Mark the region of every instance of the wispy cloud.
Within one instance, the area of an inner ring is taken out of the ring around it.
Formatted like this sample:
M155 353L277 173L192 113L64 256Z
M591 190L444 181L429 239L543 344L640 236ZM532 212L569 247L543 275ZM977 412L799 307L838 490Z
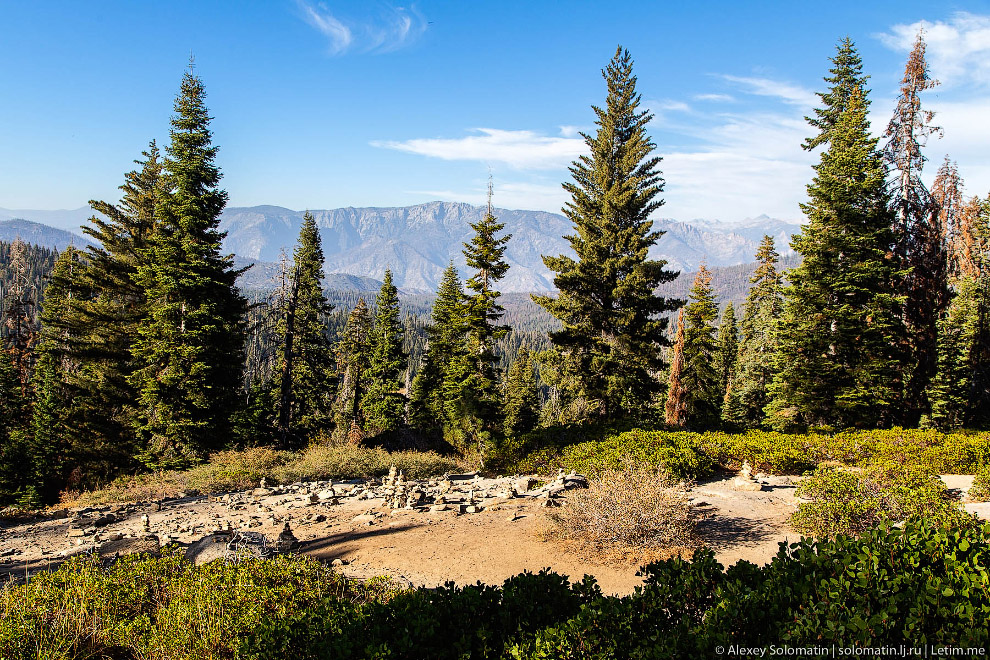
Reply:
M330 55L338 55L353 49L363 52L383 53L397 50L412 43L425 32L428 23L415 7L396 7L389 5L381 5L379 15L356 18L343 17L332 13L325 3L310 4L304 0L297 0L303 19L328 39Z
M734 102L736 99L732 96L727 94L713 93L708 93L704 94L699 94L692 96L693 100L697 101L716 102L724 103Z
M502 162L515 168L540 170L562 168L584 152L585 146L582 138L568 137L550 137L526 130L507 130L480 128L474 131L479 134L456 138L424 138L401 141L373 141L372 146L391 149L447 160L469 160L485 162Z
M990 16L959 12L946 21L919 21L914 23L894 25L889 32L873 35L889 48L904 53L910 51L920 30L924 29L924 36L927 46L926 54L934 76L947 85L975 82L982 84L990 83Z
M500 208L535 210L559 211L569 197L559 183L544 183L529 181L495 181L493 201ZM483 181L479 180L476 186L462 190L411 190L406 192L419 198L424 196L444 201L454 201L482 205L487 201L487 180Z
M718 77L742 87L744 92L756 95L776 98L787 104L811 108L818 102L817 96L812 92L796 85L767 78L753 77L743 77L723 74Z

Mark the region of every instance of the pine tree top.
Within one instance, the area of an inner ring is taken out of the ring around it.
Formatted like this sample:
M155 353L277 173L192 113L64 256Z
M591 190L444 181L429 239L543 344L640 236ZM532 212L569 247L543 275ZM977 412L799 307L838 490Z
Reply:
M836 55L831 59L833 66L830 70L831 75L824 78L829 87L828 91L815 93L822 100L823 106L814 110L816 117L805 117L806 121L819 131L817 135L807 138L802 145L803 149L810 150L829 141L831 132L843 111L848 107L849 100L854 90L858 90L865 100L869 90L865 87L869 76L862 73L862 61L852 40L847 36L839 41L836 47Z

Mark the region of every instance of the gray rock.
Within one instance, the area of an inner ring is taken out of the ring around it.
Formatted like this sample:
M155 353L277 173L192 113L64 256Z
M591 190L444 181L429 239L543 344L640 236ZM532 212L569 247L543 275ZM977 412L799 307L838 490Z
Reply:
M228 554L228 544L231 539L231 535L226 533L212 533L192 543L185 551L185 559L198 566L226 557Z
M100 546L97 550L98 556L108 556L112 555L121 556L145 553L157 556L160 552L160 541L158 537L154 535L147 535L139 538L120 538L108 541Z

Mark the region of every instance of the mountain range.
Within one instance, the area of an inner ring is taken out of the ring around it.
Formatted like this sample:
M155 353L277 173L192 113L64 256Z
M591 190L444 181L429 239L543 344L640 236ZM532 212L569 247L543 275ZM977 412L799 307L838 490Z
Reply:
M463 243L474 233L469 224L481 220L486 208L462 203L431 202L407 207L311 210L322 235L328 277L341 287L372 288L390 267L397 286L408 292L434 292L444 269L452 260L464 275ZM789 236L799 231L799 225L763 215L735 225L706 219L689 223L657 218L653 226L664 233L649 253L652 258L667 259L670 269L693 272L702 263L715 267L751 263L763 234L774 236L779 253L790 255ZM220 229L227 232L224 248L240 257L238 263L258 262L246 277L245 286L261 286L275 275L282 250L291 255L304 213L277 206L228 207L221 216ZM493 212L511 236L505 256L511 268L499 288L506 292L553 290L551 273L543 265L541 255L569 254L569 243L562 237L574 232L570 221L560 214L537 211L497 209ZM62 211L0 210L0 221L18 218L76 233L93 211L86 208ZM62 248L73 237L37 230L32 239L22 233L21 239ZM3 232L10 222L0 222L0 240L8 240ZM20 224L21 231L27 233L30 227Z

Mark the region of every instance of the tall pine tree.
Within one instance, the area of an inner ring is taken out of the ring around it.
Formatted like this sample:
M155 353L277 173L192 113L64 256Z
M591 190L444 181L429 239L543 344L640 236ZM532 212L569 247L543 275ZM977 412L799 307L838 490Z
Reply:
M405 409L405 396L399 392L407 365L407 356L403 349L403 327L400 317L398 293L390 269L386 269L382 286L376 300L375 322L370 337L369 361L365 373L366 388L361 396L360 405L364 420L364 429L372 434L396 430L403 424Z
M801 206L809 221L792 240L792 248L804 257L801 265L790 272L783 319L780 328L778 359L767 412L769 424L778 429L826 425L836 427L871 426L891 424L901 400L904 329L900 319L900 302L892 285L899 273L891 253L893 242L892 219L885 187L886 169L870 129L863 97L855 91L832 131L828 150L823 153L813 181L808 187L809 203Z
M925 43L920 33L908 59L895 111L886 131L889 140L884 149L884 155L890 167L891 204L895 214L894 225L895 250L903 276L898 279L898 293L904 298L903 313L911 357L907 374L903 423L914 425L928 407L925 392L936 368L937 323L949 302L947 257L945 231L940 225L939 207L920 179L925 159L922 149L930 135L940 133L941 129L930 125L935 113L921 109L921 94L939 83L930 77L925 55Z
M718 344L716 323L718 319L718 309L711 283L713 276L703 263L697 273L690 295L690 301L685 309L684 324L683 364L680 375L680 384L683 391L684 427L693 430L706 430L716 428L719 424L724 394L721 389L721 375L717 367Z
M750 280L751 286L743 307L738 358L736 370L723 412L723 418L732 426L743 428L754 428L759 426L765 417L764 409L768 403L768 388L774 377L774 360L777 350L777 334L776 327L783 308L782 287L782 276L777 269L779 256L775 249L773 237L764 236L756 255L757 267Z
M734 306L730 302L723 313L722 319L719 326L717 350L715 364L719 379L719 390L723 400L734 377L738 355L739 338Z
M451 361L447 386L455 390L458 404L450 420L456 432L455 442L465 447L476 448L482 461L488 448L500 426L501 418L498 384L500 379L494 343L507 335L508 327L498 323L505 311L498 301L501 294L495 287L510 268L504 258L507 243L512 235L497 236L505 227L495 217L491 201L492 187L489 181L487 210L481 221L470 225L475 232L470 242L464 244L463 251L468 268L474 271L465 284L470 293L466 297L464 311L465 349Z
M517 438L534 429L539 421L539 399L534 371L534 364L528 349L524 345L519 351L508 372L506 380L503 400L504 422L504 432L507 437Z
M431 314L431 321L427 328L427 347L419 370L413 380L410 396L410 421L413 426L422 431L434 433L439 432L445 423L443 385L452 361L464 350L464 295L456 268L451 262L443 273Z
M961 427L982 428L990 427L990 202L981 202L978 198L966 205L969 212L965 222L967 240L960 261L962 268L952 284L956 294L939 326L937 370L929 391L932 408L932 422L941 429L952 429Z
M655 295L658 285L674 280L676 273L665 270L666 261L648 259L648 250L663 233L654 231L650 216L663 202L657 198L664 185L658 167L661 159L653 154L655 147L645 130L653 115L641 110L629 52L619 47L603 74L608 90L605 108L594 107L597 129L594 135L582 134L590 153L579 158L569 169L575 182L563 184L571 198L562 211L574 225L575 233L566 237L577 258L544 256L544 264L557 274L553 280L559 296L534 296L534 300L562 322L562 329L551 333L551 338L578 375L583 395L596 407L595 415L603 420L644 417L662 386L658 376L665 369L660 350L671 344L664 333L668 322L663 313L679 308L680 302Z
M73 405L67 421L75 436L87 438L93 458L111 456L120 469L130 468L139 449L135 444L137 396L132 380L137 364L132 352L138 336L138 327L148 314L145 291L137 280L137 268L147 256L148 239L155 225L155 208L159 200L162 165L156 143L152 141L142 160L135 161L139 168L126 174L119 204L91 200L90 205L97 213L82 230L96 242L88 246L84 258L67 263L63 282L58 286L64 293L64 303L56 313L47 313L45 325L58 331L67 358L75 361L75 367L67 372Z
M213 144L203 82L190 71L184 75L175 108L163 172L164 185L155 204L156 225L148 239L145 259L137 267L136 280L145 290L149 310L139 324L134 354L140 366L130 380L138 391L137 430L146 445L142 460L151 467L184 466L225 445L242 381L246 302L234 285L239 272L232 267L232 256L221 255L223 233L218 230L219 216L227 201L227 193L218 187L221 174L215 163L217 148Z
M668 386L665 407L665 423L669 426L676 428L682 428L687 424L686 405L686 394L682 380L684 365L685 327L685 311L682 307L678 312L675 340L672 350L671 366L669 371Z
M372 341L373 321L369 310L363 298L360 298L349 316L343 333L336 347L338 373L342 375L334 405L335 437L357 443L363 438L363 418L360 405L366 389L366 372L370 363Z
M284 445L298 444L303 438L331 425L335 360L327 326L328 316L333 309L327 300L322 287L324 257L319 230L312 214L307 211L304 215L292 266L290 290L279 315L276 331L281 340L276 361L279 367L278 384L275 400L278 406L278 427Z

